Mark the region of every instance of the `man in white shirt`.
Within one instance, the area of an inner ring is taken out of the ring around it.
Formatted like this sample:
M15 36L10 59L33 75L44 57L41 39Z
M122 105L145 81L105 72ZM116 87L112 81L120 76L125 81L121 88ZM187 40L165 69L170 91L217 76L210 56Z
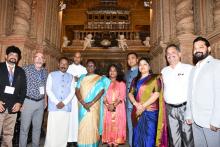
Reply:
M59 60L59 70L57 71L51 72L48 76L48 77L46 85L46 90L48 97L48 107L49 115L48 113L47 131L45 145L44 147L66 147L68 139L69 127L69 123L71 108L71 101L75 94L75 83L74 79L72 75L66 72L68 68L69 65L68 60L66 57L61 57Z
M186 108L187 98L188 91L189 77L192 67L191 65L180 63L181 57L181 52L179 48L179 47L174 44L170 44L166 49L166 57L167 61L170 65L164 68L163 68L161 72L162 74L164 85L164 97L166 104L168 120L169 138L169 140L170 146L175 147L180 147L184 146L186 147L190 147L194 146L193 139L192 129L191 125L187 125L185 122L185 118L184 116Z
M196 65L192 70L190 77L191 84L190 85L189 98L187 104L186 119L188 124L192 124L193 128L194 141L196 147L220 147L220 106L219 108L220 100L220 60L215 59L210 55L211 49L210 44L207 39L202 37L198 37L194 40L193 45L194 49L193 54L193 58Z
M77 146L78 130L78 101L75 95L72 100L72 106L70 118L69 129L68 143L68 147L75 146ZM74 55L73 59L74 63L70 65L67 71L69 73L74 76L75 82L75 86L79 78L82 74L87 74L87 71L85 67L80 64L82 60L81 54L80 52L76 52Z

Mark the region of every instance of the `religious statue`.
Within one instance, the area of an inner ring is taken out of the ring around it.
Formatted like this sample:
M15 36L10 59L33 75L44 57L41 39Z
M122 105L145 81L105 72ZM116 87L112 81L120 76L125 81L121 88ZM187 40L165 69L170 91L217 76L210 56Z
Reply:
M118 47L124 51L125 51L126 48L128 48L128 46L126 42L126 38L125 40L124 35L119 35L119 39L117 39L118 43Z
M65 5L63 1L61 1L59 5L60 9L60 11L64 11L62 10L66 9L66 3Z
M147 47L150 47L150 37L146 37L144 41L143 40L143 44Z
M63 42L62 47L67 47L70 41L68 40L67 36L63 36Z
M87 48L91 48L92 44L92 42L95 40L92 40L92 36L93 38L92 34L88 34L84 39L83 50L85 50Z

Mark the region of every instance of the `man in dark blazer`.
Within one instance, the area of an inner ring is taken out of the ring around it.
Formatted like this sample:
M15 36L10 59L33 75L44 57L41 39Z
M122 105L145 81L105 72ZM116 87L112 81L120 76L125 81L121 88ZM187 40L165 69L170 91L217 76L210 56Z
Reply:
M20 67L16 65L21 57L21 52L19 48L14 46L11 46L6 49L6 55L5 57L6 61L2 63L0 63L0 134L2 131L2 137L1 146L13 147L12 146L12 140L14 132L14 127L16 122L17 114L17 113L20 109L26 95L26 79L24 70Z

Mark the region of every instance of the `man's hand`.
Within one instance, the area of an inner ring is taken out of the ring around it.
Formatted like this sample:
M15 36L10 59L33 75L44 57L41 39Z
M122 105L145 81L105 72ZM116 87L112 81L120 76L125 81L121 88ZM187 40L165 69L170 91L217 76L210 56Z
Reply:
M187 119L186 121L185 119L186 124L191 125L192 125L192 120L191 119Z
M5 104L5 103L1 101L0 102L0 112L6 111L5 110L4 106Z
M212 125L210 125L210 129L215 132L217 132L220 128L218 128Z
M61 109L65 106L63 102L60 102L55 106L59 109Z
M20 110L21 106L21 104L19 103L15 103L12 109L12 112L18 112Z
M46 109L48 104L47 98L46 100L45 98L44 105L44 109Z
M20 109L20 111L21 113L24 109L25 108L23 104Z

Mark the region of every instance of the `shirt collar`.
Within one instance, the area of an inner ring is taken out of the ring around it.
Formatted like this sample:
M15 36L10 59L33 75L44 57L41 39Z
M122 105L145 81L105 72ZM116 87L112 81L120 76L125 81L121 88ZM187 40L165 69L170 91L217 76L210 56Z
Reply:
M173 69L171 66L168 67L172 70L178 69L181 65L183 63L180 62L179 61Z
M135 66L133 67L129 70L133 71L137 69L138 67L139 66Z
M43 70L43 66L39 69L41 70L38 70L36 69L34 64L32 64L30 65L33 70L38 71L42 71Z
M81 64L75 64L74 62L70 65L77 66L81 66Z
M64 73L59 70L59 72L61 75L65 75L67 72Z
M6 60L6 65L8 69L10 67L8 66L13 67L13 71L15 68L15 64L12 65L14 66L10 65L9 64Z
M208 56L200 62L199 61L196 65L196 67L200 67L204 65L206 63L210 61L210 59L214 58L213 57L209 55L210 56Z

